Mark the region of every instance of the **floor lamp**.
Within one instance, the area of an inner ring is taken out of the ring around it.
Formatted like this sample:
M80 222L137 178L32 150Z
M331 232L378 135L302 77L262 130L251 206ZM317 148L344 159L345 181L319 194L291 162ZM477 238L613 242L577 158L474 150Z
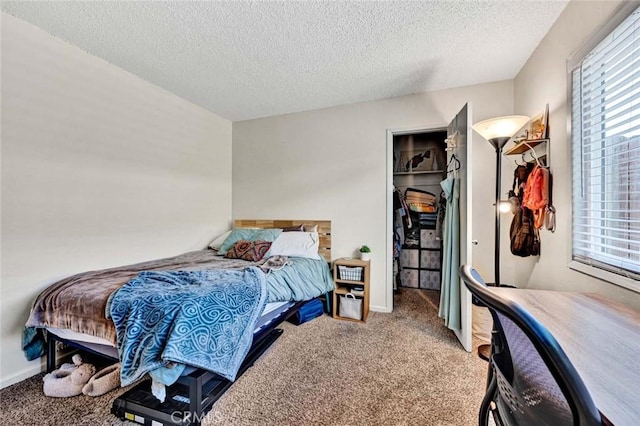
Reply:
M494 263L494 271L495 285L500 287L500 207L501 185L501 170L502 150L504 146L530 119L526 116L514 115L494 118L482 121L473 125L473 129L491 144L495 148L496 156L495 206L495 218Z
M494 252L494 277L496 286L501 286L500 273L500 210L502 150L505 144L529 121L529 117L523 116L506 116L489 119L473 124L472 128L491 144L495 148L496 156L495 206L495 229ZM478 355L489 362L491 351L491 345L486 344L478 346Z

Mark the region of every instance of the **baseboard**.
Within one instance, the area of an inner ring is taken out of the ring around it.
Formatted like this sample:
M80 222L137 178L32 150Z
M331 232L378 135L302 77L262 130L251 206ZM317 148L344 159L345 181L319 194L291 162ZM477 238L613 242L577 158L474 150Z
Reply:
M1 389L22 381L44 371L44 364L34 365L36 366L29 367L2 379L0 382L0 389Z
M369 310L371 311L383 313L391 313L392 311L393 310L388 307L384 306L376 306L370 305Z
M40 359L40 364L29 367L0 380L0 389L7 387L22 381L42 372L46 371L46 366L45 357ZM71 362L70 360L72 355L78 352L78 349L73 349L62 351L58 351L57 364L59 365L63 362Z

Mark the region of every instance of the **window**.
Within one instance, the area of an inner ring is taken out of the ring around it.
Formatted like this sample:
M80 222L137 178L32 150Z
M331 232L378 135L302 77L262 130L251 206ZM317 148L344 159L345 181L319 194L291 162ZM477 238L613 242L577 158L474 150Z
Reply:
M570 73L572 100L572 154L573 168L572 181L573 203L572 256L574 261L636 280L640 279L640 8L625 13L626 18L594 46L577 62L570 65Z

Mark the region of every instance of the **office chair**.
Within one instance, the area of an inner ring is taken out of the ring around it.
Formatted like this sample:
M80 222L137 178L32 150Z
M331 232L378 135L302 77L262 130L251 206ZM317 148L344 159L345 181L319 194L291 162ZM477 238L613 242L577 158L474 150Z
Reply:
M488 425L490 413L497 425L547 425L551 426L570 425L602 425L602 419L585 385L564 352L550 332L519 304L503 298L487 287L477 271L467 264L460 267L460 275L469 290L490 310L494 323L490 368L486 395L482 402L479 415L479 426Z

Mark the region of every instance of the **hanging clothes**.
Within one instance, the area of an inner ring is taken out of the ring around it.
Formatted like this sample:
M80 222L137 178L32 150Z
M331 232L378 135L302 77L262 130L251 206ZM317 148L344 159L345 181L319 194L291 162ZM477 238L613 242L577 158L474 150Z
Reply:
M436 239L442 241L444 237L444 224L446 212L446 195L444 191L441 191L438 203L438 209L436 227Z
M394 187L393 194L393 198L394 212L401 217L405 228L411 228L412 224L411 219L409 213L409 208L407 204L404 196L399 189Z
M459 208L460 186L460 179L453 176L449 176L444 180L440 184L446 197L446 207L444 231L443 252L443 261L440 300L439 313L439 317L443 318L447 327L453 330L461 330L461 316L460 307L461 303L460 292L460 282L458 271L460 264L460 215Z
M393 257L396 258L400 257L400 252L404 243L405 238L404 233L404 228L401 216L399 214L395 214L394 216L393 233L394 231L393 248Z
M534 225L536 229L540 229L543 225L545 221L546 208L549 202L549 172L545 167L536 166L532 172L528 176L524 190L524 195L522 205L533 211L534 221Z
M398 289L401 269L399 259L402 248L405 238L404 234L405 224L405 219L408 215L408 210L405 208L406 204L400 191L394 187L393 196L393 207L394 211L393 220L393 233L394 237L393 242L393 287L394 291Z
M530 170L528 165L518 165L515 170L512 190L509 193L509 202L511 205L511 210L514 216L511 222L509 234L510 244L510 250L512 254L523 257L536 256L540 254L540 243L539 234L534 225L534 214L529 208L523 205L523 200L525 196L525 192L529 183L529 178L533 171L533 165Z

